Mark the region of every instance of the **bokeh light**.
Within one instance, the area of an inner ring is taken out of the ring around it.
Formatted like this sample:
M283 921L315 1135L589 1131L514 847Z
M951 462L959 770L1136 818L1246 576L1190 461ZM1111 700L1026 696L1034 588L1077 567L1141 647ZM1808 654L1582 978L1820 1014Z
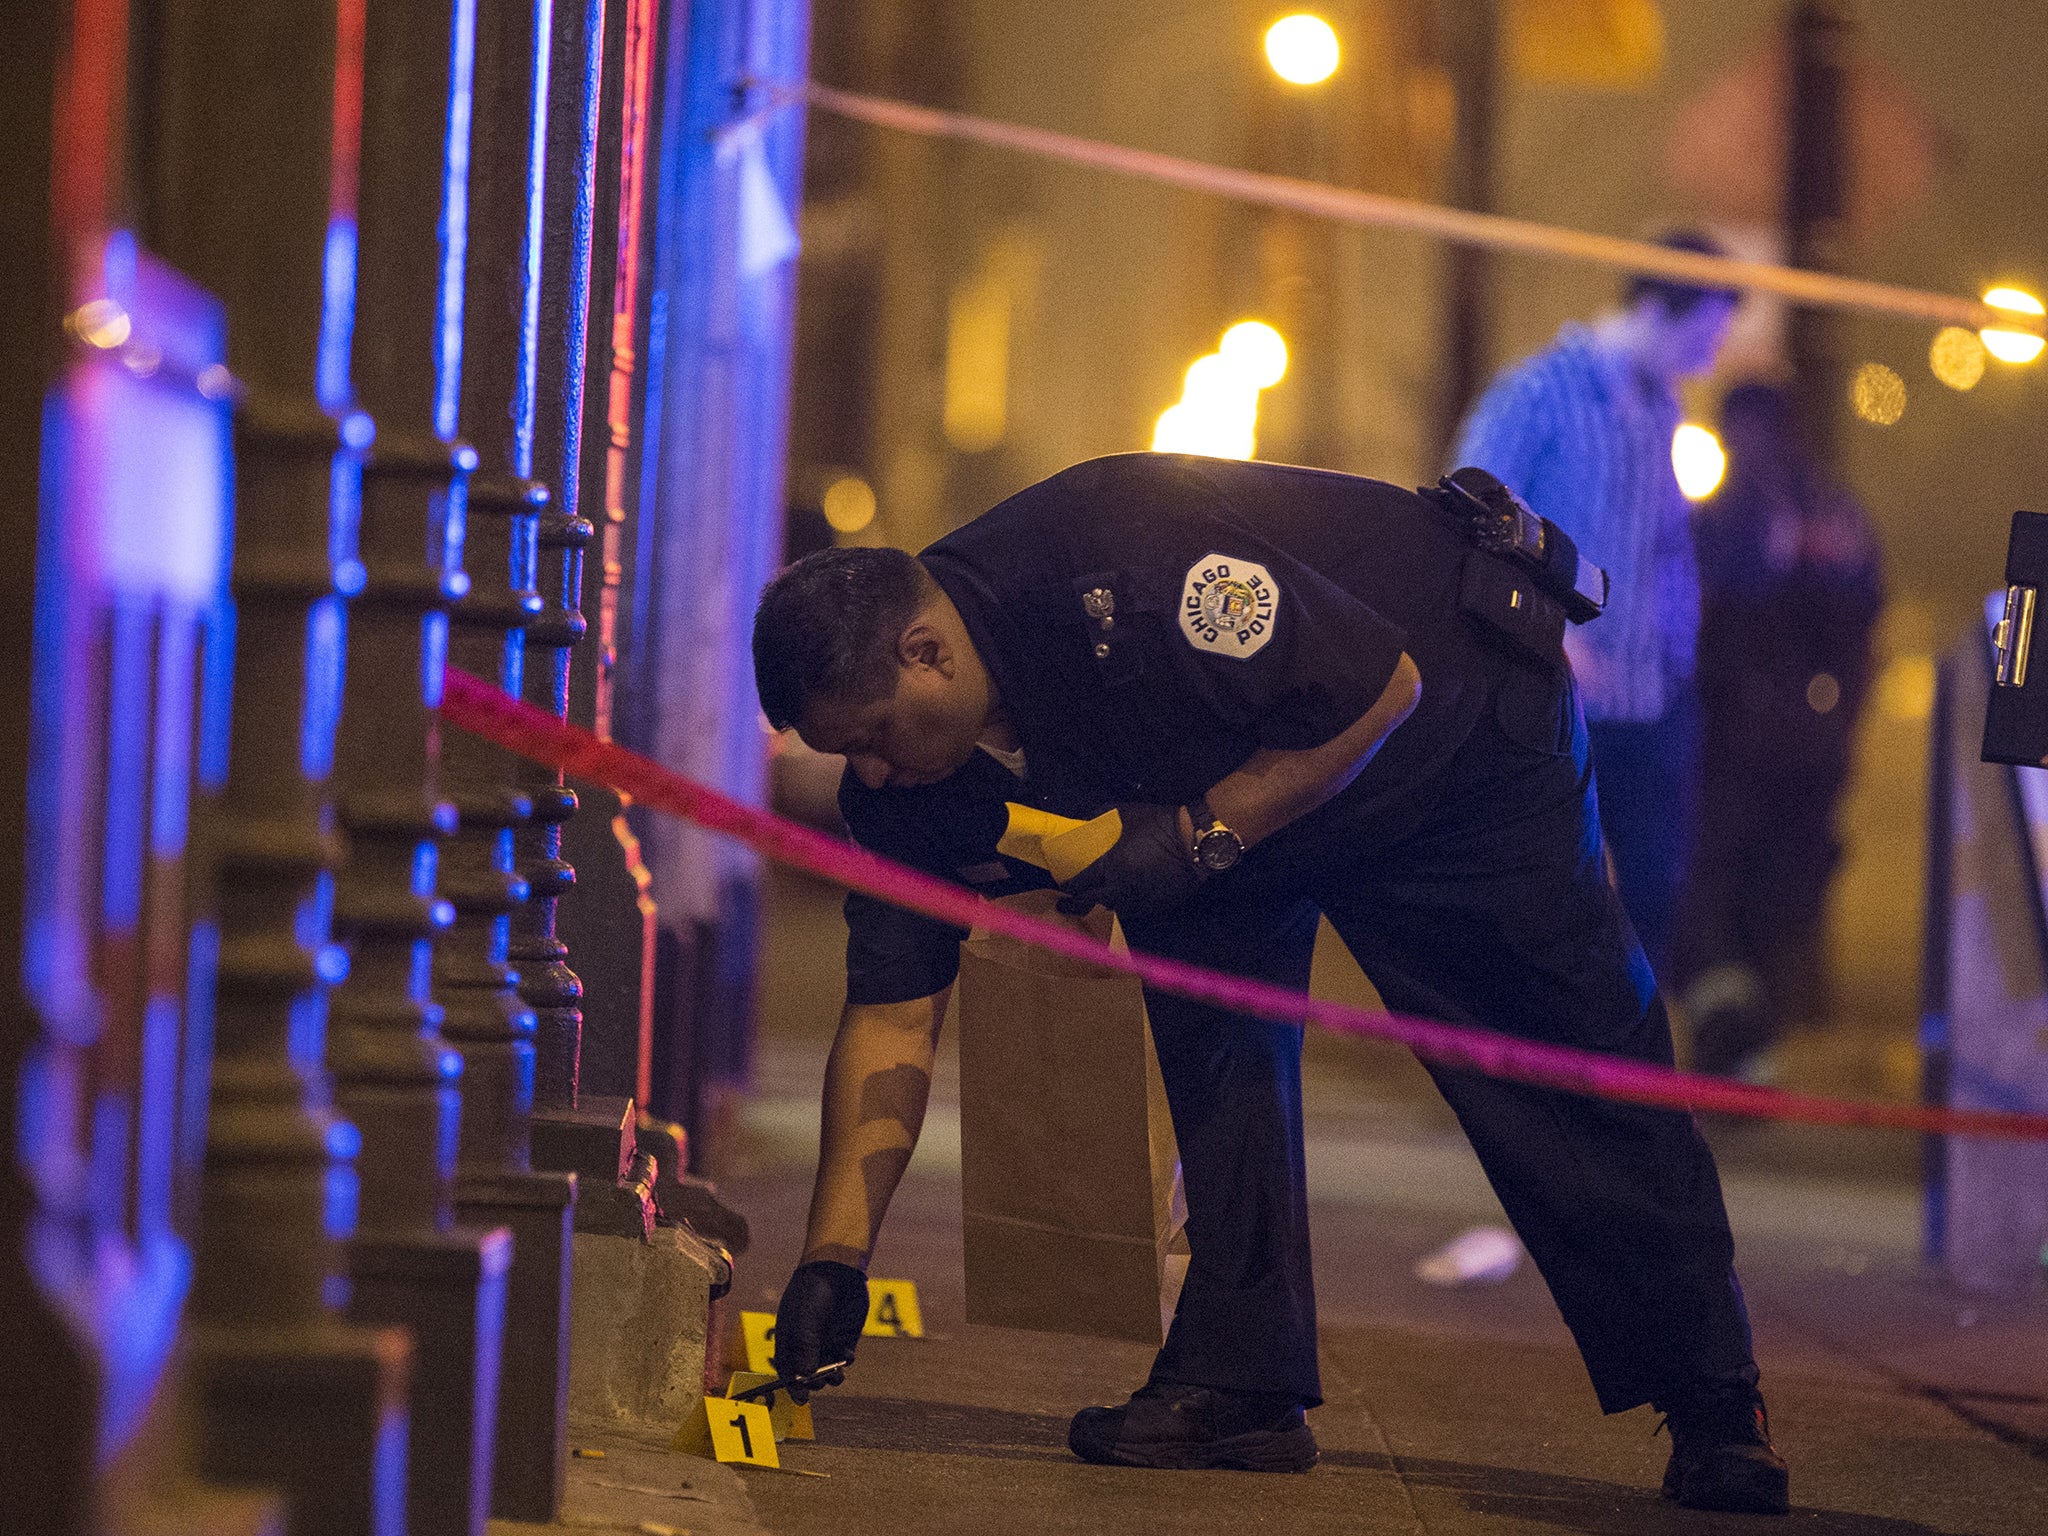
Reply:
M1191 403L1213 403L1221 409L1256 411L1256 398L1259 387L1219 352L1205 355L1190 366L1184 377L1183 399Z
M1213 398L1202 400L1184 400L1164 411L1157 422L1151 446L1153 451L1250 460L1255 449L1255 415L1250 411L1229 409L1227 401Z
M2021 364L2030 363L2039 357L2048 343L2042 336L2026 331L1993 328L1983 329L1979 334L1984 345L1991 355L2006 363ZM1982 299L1988 306L2040 318L2048 313L2040 299L2027 291L2008 286L1999 286L1986 291Z
M1152 451L1247 459L1254 457L1260 393L1278 383L1287 370L1288 348L1281 334L1265 322L1249 320L1232 325L1223 335L1217 351L1195 359L1184 375L1182 398L1158 417L1151 443Z
M103 298L88 302L73 312L67 319L67 327L86 344L101 349L117 348L129 339L132 328L130 318L117 302Z
M1975 387L1985 373L1987 352L1984 344L1975 333L1958 326L1948 326L1939 331L1931 344L1929 357L1930 369L1938 380L1954 390L1967 391Z
M826 520L833 529L842 533L857 533L867 528L874 520L877 509L876 495L868 482L856 475L846 475L833 480L823 493L821 505Z
M1271 388L1283 379L1290 361L1286 341L1275 328L1261 321L1247 319L1232 326L1223 334L1218 354L1258 389Z
M1699 501L1711 496L1720 485L1726 472L1727 456L1719 438L1711 429L1696 423L1684 423L1677 428L1672 439L1671 454L1673 469L1682 493L1690 500Z
M1880 713L1888 719L1905 722L1926 720L1931 716L1938 675L1934 656L1914 653L1895 656L1885 667L1879 676L1875 691Z
M1151 451L1169 453L1204 452L1197 440L1198 419L1185 403L1177 403L1163 411L1156 422L1151 444Z
M1276 21L1265 34L1265 49L1271 67L1284 80L1297 85L1314 85L1329 79L1339 66L1341 49L1336 33L1327 21L1313 14L1299 12Z
M1989 353L2003 362L2021 364L2033 362L2048 344L2042 337L2025 332L1988 328L1980 333L1982 341Z
M1849 396L1852 409L1859 418L1875 425L1890 426L1902 419L1907 403L1906 385L1900 375L1882 363L1866 362L1856 372L1851 382Z

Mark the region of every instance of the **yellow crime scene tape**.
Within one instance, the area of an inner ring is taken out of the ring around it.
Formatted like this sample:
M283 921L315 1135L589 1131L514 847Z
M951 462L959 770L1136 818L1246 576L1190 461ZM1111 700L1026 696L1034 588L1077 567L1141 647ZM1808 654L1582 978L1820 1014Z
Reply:
M1952 295L1783 265L1676 250L1656 244L1352 189L1322 182L1234 168L1034 127L887 99L811 82L750 81L765 99L762 108L721 128L721 138L758 130L760 123L798 103L873 126L934 138L968 142L1356 226L1400 229L1457 244L1584 262L1696 285L1768 292L1798 304L1886 315L1937 324L2048 335L2048 317Z

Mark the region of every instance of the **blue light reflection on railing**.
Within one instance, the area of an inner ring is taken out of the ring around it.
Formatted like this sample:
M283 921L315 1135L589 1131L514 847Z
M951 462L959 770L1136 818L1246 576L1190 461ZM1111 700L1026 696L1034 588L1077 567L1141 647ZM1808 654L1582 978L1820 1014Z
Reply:
M348 972L348 955L343 947L330 941L333 900L333 874L324 868L315 875L311 889L294 915L294 938L310 960L319 984L295 995L290 1006L289 1053L294 1063L307 1072L320 1073L324 1058L327 1020L327 988L341 984Z
M144 1422L160 1386L177 1337L177 1326L191 1277L191 1256L184 1244L166 1236L139 1241L116 1278L101 1270L102 1284L91 1299L98 1304L92 1323L102 1355L102 1381L106 1395L101 1404L98 1451L104 1465L128 1446ZM112 1256L104 1252L97 1256L103 1264Z
M426 708L436 709L440 707L445 680L448 631L448 619L445 612L435 611L425 616L422 626L422 672L421 681Z
M434 364L436 373L435 430L445 441L454 437L458 428L464 283L467 230L467 193L472 109L475 23L474 0L460 0L455 4L450 55L450 98L444 158L444 187L440 241L441 280Z
M359 1180L352 1162L361 1143L354 1127L346 1122L336 1122L334 1129L347 1135L329 1135L329 1154L335 1159L328 1169L325 1182L324 1223L327 1235L335 1241L345 1240L356 1231L359 1209ZM343 1287L341 1305L346 1305L347 1275L339 1269L328 1277L329 1283Z
M108 692L102 780L101 919L108 931L132 935L141 917L148 773L147 758L152 721L150 633L156 604L145 594L114 594L102 621L106 626Z
M669 292L658 280L649 298L649 315L644 350L639 487L640 504L632 521L636 582L644 594L653 591L649 576L656 568L655 536L659 523L660 480ZM656 604L641 597L627 604L628 620L626 688L635 698L644 686ZM667 184L673 147L664 145L656 197ZM657 234L653 268L657 274L664 270L666 235ZM630 722L640 709L632 707L618 713Z
M535 571L537 562L538 518L521 518L513 521L510 545L509 572L514 574ZM507 633L501 664L502 687L514 697L523 697L525 647L523 630Z
M206 616L180 604L166 610L159 625L155 710L158 720L151 773L151 821L149 839L152 855L163 860L178 858L185 848L191 792L191 758L199 707L198 691L204 687L204 675L195 673L194 662L202 643L201 630ZM200 676L198 689L191 681Z
M74 433L60 392L53 392L45 406L41 444L31 669L30 767L24 812L26 852L22 962L23 982L47 1030L59 1038L81 1045L97 1035L99 1014L85 945L86 927L72 888L61 877L71 867L69 843L79 831L64 816L63 734L67 716L67 669L75 606L85 595L65 579L63 481ZM51 1143L29 1128L38 1108L34 1096L49 1084L23 1073L21 1142L25 1149Z
M215 1023L215 990L221 946L219 922L208 918L193 924L188 947L188 968L178 1124L178 1160L187 1192L197 1187L193 1173L203 1161L206 1134ZM181 1211L178 1218L181 1228L192 1231L193 1212Z
M228 773L232 718L232 667L238 619L233 604L224 598L207 616L204 635L204 682L200 707L201 714L195 769L200 785L210 792L218 791L224 784Z
M343 660L346 646L346 608L338 594L317 600L308 611L305 673L305 704L301 724L300 763L306 776L316 782L325 781L332 768L336 734L342 703Z
M580 122L576 182L570 220L569 285L561 301L566 318L563 359L562 399L564 447L555 494L559 511L572 516L579 515L581 446L595 202L595 174L601 99L605 0L585 0L587 48L582 77L586 84Z
M354 320L357 243L357 228L353 218L335 218L328 227L323 268L323 298L315 390L320 404L333 413L347 408L351 396L350 362Z
M139 246L133 230L121 229L109 234L102 248L102 280L109 295L126 296L136 292L139 263Z
M148 1002L142 1036L134 1163L136 1180L135 1219L137 1242L146 1243L172 1238L175 1217L173 1207L179 1172L176 1141L181 1078L180 1045L182 999L174 995L157 995Z
M534 85L531 101L531 131L526 181L527 225L521 275L521 316L517 391L512 406L516 461L512 471L523 478L532 475L533 441L539 341L545 170L552 28L552 0L534 0Z

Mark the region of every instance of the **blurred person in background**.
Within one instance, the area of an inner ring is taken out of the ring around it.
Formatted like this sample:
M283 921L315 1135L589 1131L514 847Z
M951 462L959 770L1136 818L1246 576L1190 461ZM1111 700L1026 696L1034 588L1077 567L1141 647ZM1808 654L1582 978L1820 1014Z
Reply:
M1880 550L1863 507L1810 454L1797 431L1791 399L1777 387L1746 383L1724 401L1722 433L1731 464L1725 485L1697 512L1694 525L1702 593L1697 675L1702 731L1697 834L1677 944L1682 996L1694 1026L1697 1069L1725 1075L1755 1075L1768 1048L1796 1021L1826 1013L1822 918L1827 888L1841 855L1833 819L1850 774L1857 725L1872 673L1872 631L1883 602Z
M1672 439L1681 419L1676 384L1713 368L1740 294L1641 275L1631 278L1622 307L1589 324L1566 323L1549 347L1500 374L1466 418L1451 463L1486 468L1571 536L1585 556L1606 568L1612 585L1602 621L1572 631L1566 639L1591 735L1601 819L1620 895L1654 969L1665 970L1691 836L1689 796L1697 750L1697 713L1691 690L1699 612L1699 587L1686 503L1672 467ZM1702 233L1674 230L1657 241L1666 248L1718 256L1726 253Z

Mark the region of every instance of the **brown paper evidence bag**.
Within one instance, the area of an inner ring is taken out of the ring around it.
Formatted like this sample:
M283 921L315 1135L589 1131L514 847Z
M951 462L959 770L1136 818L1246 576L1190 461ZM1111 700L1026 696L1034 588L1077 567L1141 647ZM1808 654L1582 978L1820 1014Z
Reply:
M1138 979L976 929L963 944L958 986L966 1307L969 1322L1159 1343L1169 1325L1188 1262L1178 1152ZM1122 935L1106 908L1077 919L1054 913L1057 890L1006 897L1004 904L1067 924L1122 949ZM1003 850L1042 863L1030 843L1007 838ZM1076 825L1044 817L1040 830L1056 833Z

